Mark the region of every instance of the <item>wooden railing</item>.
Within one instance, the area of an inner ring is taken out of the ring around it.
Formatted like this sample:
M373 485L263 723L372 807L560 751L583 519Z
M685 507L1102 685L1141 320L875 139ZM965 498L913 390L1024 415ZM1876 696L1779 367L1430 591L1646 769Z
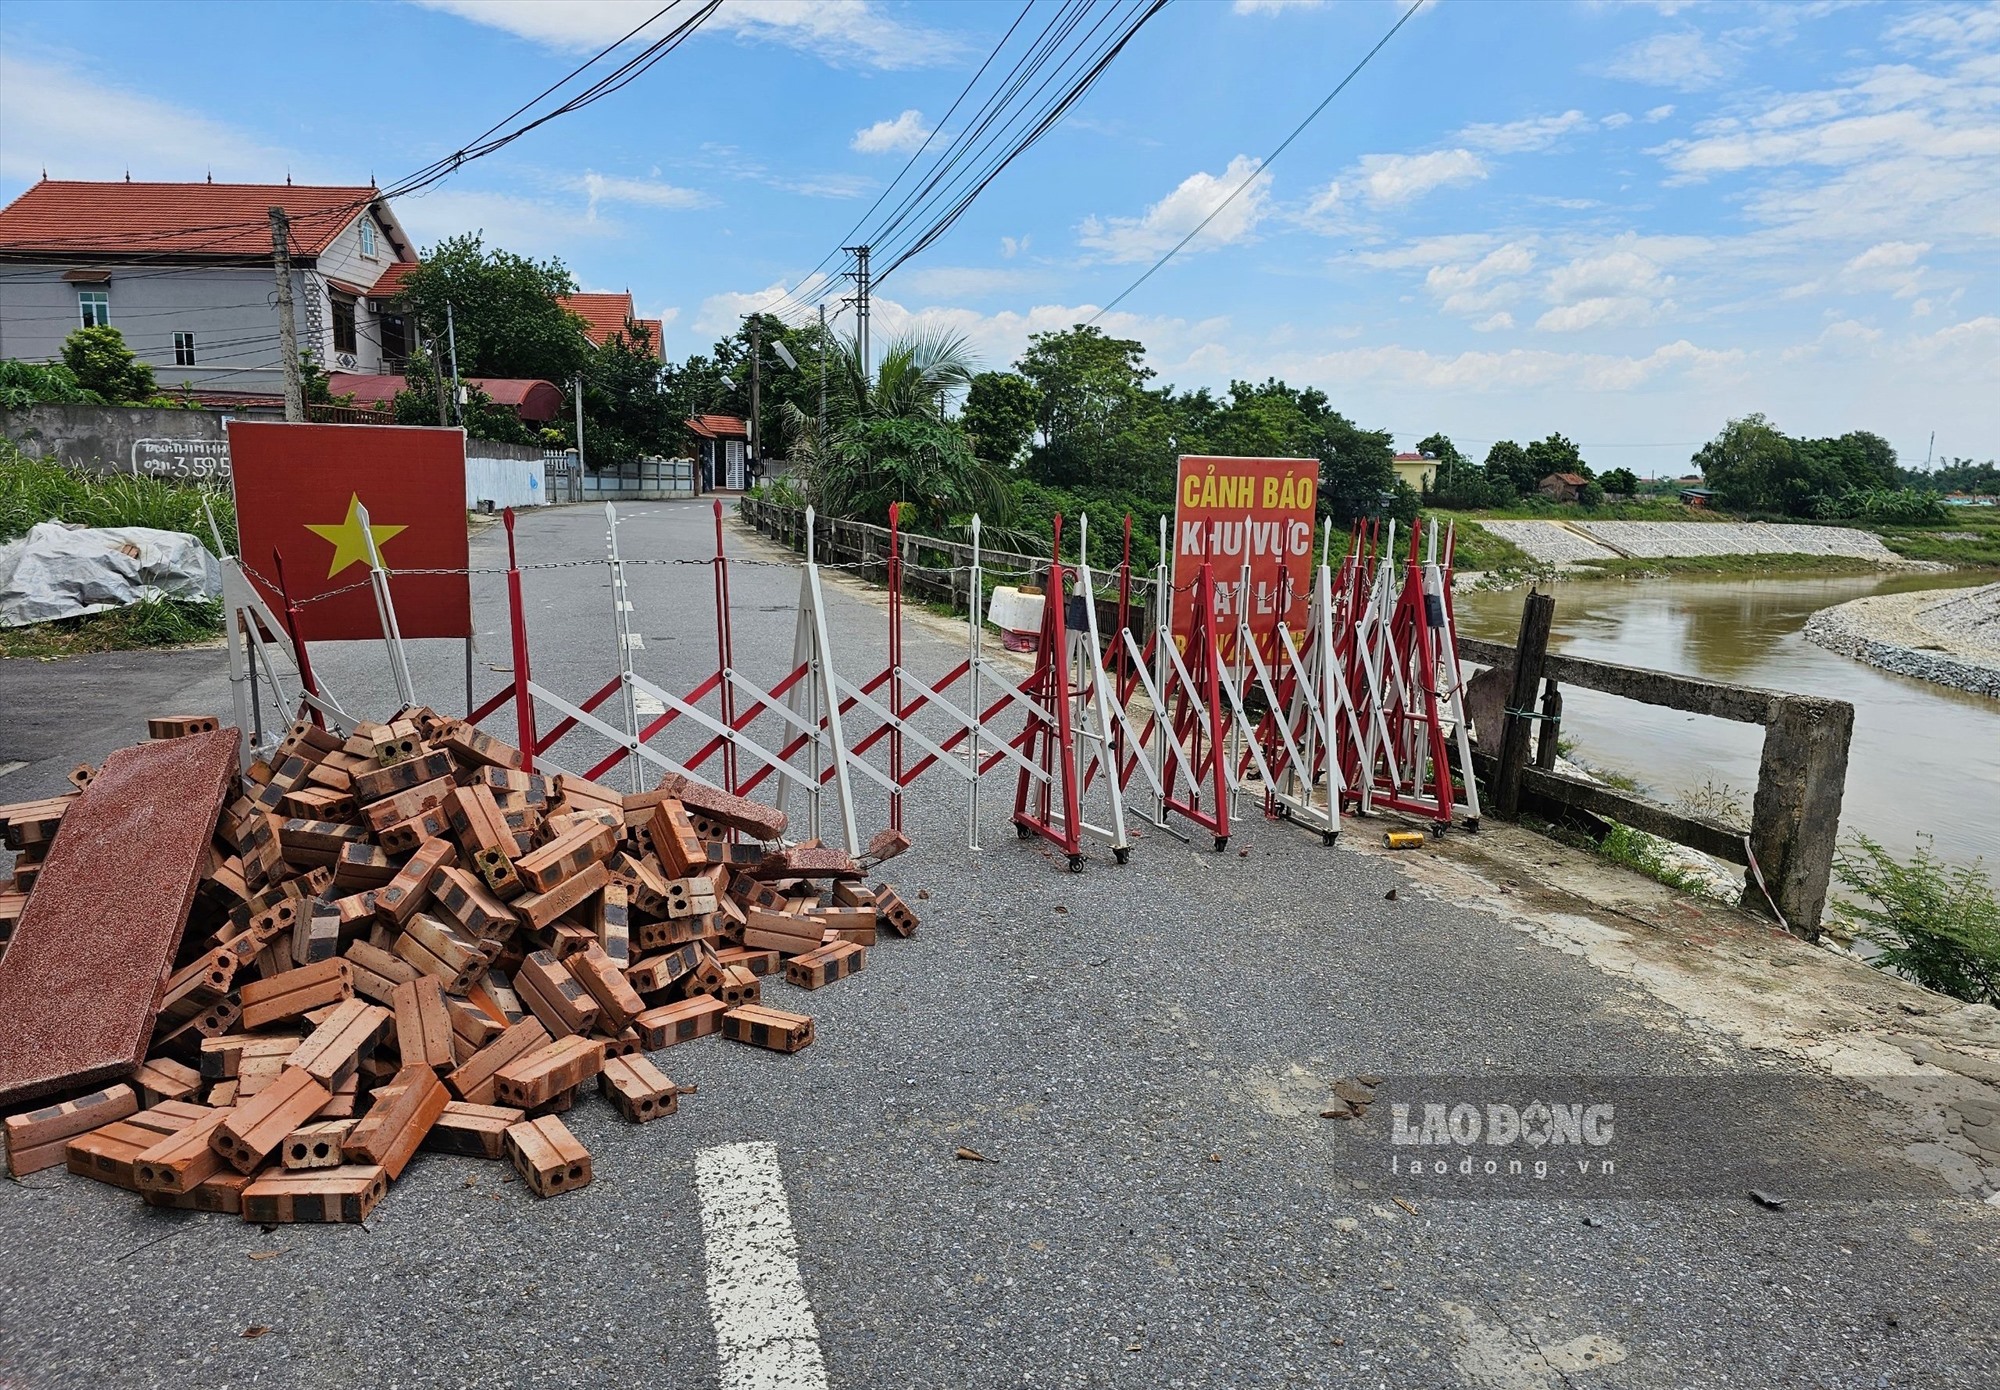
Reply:
M1603 817L1750 869L1740 906L1778 919L1800 936L1817 937L1830 884L1854 715L1850 703L1546 653L1555 599L1530 592L1517 646L1459 637L1460 659L1506 672L1504 708L1487 699L1488 719L1473 715L1476 728L1497 722L1501 730L1498 753L1487 763L1494 815L1509 819L1525 808L1554 816L1573 811ZM1567 776L1553 770L1564 684L1707 717L1761 725L1765 734L1749 827L1678 812L1603 784ZM1528 661L1517 670L1517 655L1524 650Z

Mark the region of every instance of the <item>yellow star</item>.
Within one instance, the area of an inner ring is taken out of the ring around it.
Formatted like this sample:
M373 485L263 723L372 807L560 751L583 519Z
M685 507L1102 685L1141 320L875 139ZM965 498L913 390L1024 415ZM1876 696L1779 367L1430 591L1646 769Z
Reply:
M333 545L334 552L328 573L329 580L354 564L366 564L368 560L367 542L360 519L360 503L357 494L352 494L344 522L333 525L306 525L307 529ZM407 527L372 523L366 528L378 550Z

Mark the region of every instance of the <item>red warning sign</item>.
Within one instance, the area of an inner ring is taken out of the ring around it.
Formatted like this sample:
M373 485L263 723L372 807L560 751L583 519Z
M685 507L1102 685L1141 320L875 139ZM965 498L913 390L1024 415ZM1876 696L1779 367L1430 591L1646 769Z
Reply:
M1276 651L1275 632L1281 616L1295 635L1303 631L1308 613L1319 469L1318 460L1183 456L1179 461L1174 530L1173 631L1184 650L1192 618L1190 592L1205 555L1211 561L1216 586L1219 645L1224 660L1232 660L1239 609L1244 613L1267 661Z

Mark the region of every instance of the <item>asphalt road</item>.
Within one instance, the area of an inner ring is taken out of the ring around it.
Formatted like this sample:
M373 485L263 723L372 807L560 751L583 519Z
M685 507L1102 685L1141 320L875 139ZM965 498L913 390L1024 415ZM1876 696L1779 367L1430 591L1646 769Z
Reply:
M0 1187L0 1381L33 1386L717 1385L724 1382L707 1274L697 1155L748 1140L771 1143L784 1176L803 1285L831 1386L1991 1386L2000 1355L2000 1218L1887 1157L1846 1089L1700 1031L1641 991L1532 940L1502 919L1427 898L1387 862L1265 822L1242 827L1223 855L1152 831L1121 868L1100 850L1080 876L1006 826L1007 783L987 796L980 857L966 853L963 796L938 779L908 807L916 847L891 874L925 917L921 935L873 950L866 973L810 996L776 984L775 999L816 1015L819 1040L792 1058L704 1039L655 1057L675 1079L701 1086L674 1118L634 1128L593 1097L570 1117L595 1159L595 1181L579 1193L537 1202L499 1164L427 1155L395 1187L365 1228L256 1227L225 1218L147 1210L126 1194L54 1171ZM1473 1097L1525 1076L1584 1100L1641 1077L1700 1076L1710 1089L1677 1115L1643 1114L1648 1143L1603 1196L1544 1187L1504 1199L1399 1184L1380 1105L1360 1122L1320 1119L1336 1077L1450 1077ZM146 713L229 709L219 651L0 665L0 759L0 800L47 794L73 763L142 736ZM601 565L528 576L536 680L579 697L615 670L609 585ZM714 668L709 571L662 563L632 572L639 670L682 691ZM735 566L737 664L757 680L779 675L791 642L795 568ZM627 558L705 558L714 532L703 504L633 506L620 533ZM603 555L602 512L568 507L523 518L524 560L595 561ZM827 605L835 659L851 674L881 665L881 610L837 583ZM377 647L360 643L317 658L350 709L394 705ZM497 576L475 583L481 695L509 664ZM463 701L460 651L418 643L418 694L446 709ZM957 658L954 644L912 625L908 664L935 672ZM1707 1195L1666 1200L1654 1159ZM498 529L474 537L474 564L499 563ZM1788 1198L1781 1212L1749 1200L1751 1183ZM769 557L761 541L731 533L732 550ZM880 823L880 801L862 797L863 833Z

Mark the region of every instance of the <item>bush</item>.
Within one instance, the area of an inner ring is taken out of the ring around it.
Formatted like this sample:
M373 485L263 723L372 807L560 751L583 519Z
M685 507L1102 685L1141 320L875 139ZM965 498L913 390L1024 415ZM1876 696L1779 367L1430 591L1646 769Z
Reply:
M73 372L61 363L38 364L15 360L0 361L0 409L22 409L41 403L105 405L104 399L96 393L81 386Z
M79 386L111 404L143 403L158 394L152 367L139 361L126 344L121 331L112 326L79 327L70 333L62 345L63 364L73 375Z
M1859 834L1836 856L1835 871L1840 883L1862 895L1862 902L1843 900L1838 904L1860 924L1860 935L1881 949L1873 964L1894 970L1925 987L1970 1002L2000 1005L2000 909L1990 883L1978 864L1954 869L1935 858L1924 836L1911 859L1903 863L1872 839Z
M1823 519L1850 519L1897 525L1919 525L1943 522L1947 519L1945 508L1936 494L1912 489L1851 489L1836 497L1821 495L1813 500L1812 514Z
M227 547L233 549L237 540L231 493L194 484L123 475L97 476L75 472L53 461L25 457L12 444L0 440L0 543L23 535L37 522L53 520L94 527L138 526L190 533L213 548L207 514L212 510Z

